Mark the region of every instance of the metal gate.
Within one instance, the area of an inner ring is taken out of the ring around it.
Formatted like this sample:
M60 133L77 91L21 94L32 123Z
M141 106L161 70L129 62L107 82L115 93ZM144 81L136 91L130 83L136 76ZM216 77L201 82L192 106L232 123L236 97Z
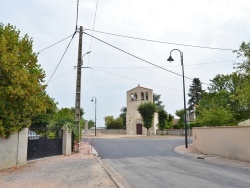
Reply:
M48 128L30 128L28 134L28 141L27 160L29 160L41 158L58 155L62 155L62 133L63 135L62 129Z

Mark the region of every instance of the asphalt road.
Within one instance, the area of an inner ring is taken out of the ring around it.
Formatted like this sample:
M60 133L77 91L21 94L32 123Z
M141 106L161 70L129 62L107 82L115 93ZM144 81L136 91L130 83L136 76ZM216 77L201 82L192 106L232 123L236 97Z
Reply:
M94 140L94 146L102 160L110 165L116 172L122 176L131 187L135 188L174 187L190 187L194 188L199 187L206 187L210 188L225 187L230 188L241 187L243 188L250 187L250 172L248 168L235 167L217 164L187 156L176 154L173 149L177 146L184 144L184 139L107 139L98 138Z

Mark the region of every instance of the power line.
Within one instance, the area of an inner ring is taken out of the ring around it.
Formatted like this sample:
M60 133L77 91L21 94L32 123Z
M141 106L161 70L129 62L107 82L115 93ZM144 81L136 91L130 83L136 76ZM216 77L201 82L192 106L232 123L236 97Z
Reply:
M175 72L171 71L167 69L152 63L146 60L141 58L126 51L121 49L106 42L87 33L83 32L85 34L91 36L95 39L101 42L114 48L133 57L149 64L156 67L171 73L182 77L182 75ZM192 80L194 79L184 76L187 79ZM210 85L210 84L203 83L203 84Z
M92 69L97 71L109 74L120 77L127 79L129 79L135 81L144 83L160 87L165 88L169 90L172 90L180 92L182 91L171 88L167 88L167 87L156 84L151 83L139 80L125 76L116 74L115 73L111 73L106 71L100 70L92 67Z
M95 24L96 17L98 4L98 0L97 1L95 13L93 26L92 31L93 29L92 34L93 35ZM93 50L92 49L92 38L91 36L90 50L89 51ZM89 64L89 62L91 54L88 56L88 60L87 67Z
M93 68L108 69L144 69L159 68L157 67L143 67L139 66L123 67L107 67L103 66L101 67L91 67ZM203 65L212 64L226 62L234 62L234 60L227 60L223 61L214 62L204 63L190 64L186 64L183 66L196 66ZM172 68L173 67L180 67L183 65L177 65L173 66L161 66L165 68L168 67Z
M73 71L75 68L70 70L69 70L61 75L50 81L51 82L52 82L58 79L59 78L60 78L69 73Z
M74 34L67 37L49 46L37 52L38 54L43 51L48 49L56 45L57 44L58 44L71 37L75 34L74 32Z
M65 50L61 58L54 71L51 76L47 82L47 84L48 84L56 71L59 66L67 51L76 33L75 31L72 37Z
M187 44L177 43L162 41L149 39L141 38L125 35L118 34L112 33L90 29L84 28L84 30L100 33L109 35L121 37L133 39L144 41L158 43L168 44L180 46L190 47L194 48L198 48L214 50L221 50L228 51L232 51L235 49L225 48L219 48L204 46L195 45Z

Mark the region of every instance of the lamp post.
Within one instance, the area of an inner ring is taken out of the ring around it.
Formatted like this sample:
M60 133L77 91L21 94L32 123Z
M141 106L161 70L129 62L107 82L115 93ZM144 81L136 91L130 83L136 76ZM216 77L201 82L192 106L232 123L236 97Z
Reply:
M185 79L184 72L183 57L183 52L182 52L178 49L175 49L171 50L169 58L166 60L170 62L174 61L174 60L171 55L172 52L175 51L179 51L180 53L181 60L182 70L183 85L183 89L184 105L184 120L185 136L185 147L188 148L187 133L186 115L186 104L185 89Z
M96 97L92 97L91 103L92 102L94 101L93 99L95 99L95 134L96 137L96 101L97 101Z

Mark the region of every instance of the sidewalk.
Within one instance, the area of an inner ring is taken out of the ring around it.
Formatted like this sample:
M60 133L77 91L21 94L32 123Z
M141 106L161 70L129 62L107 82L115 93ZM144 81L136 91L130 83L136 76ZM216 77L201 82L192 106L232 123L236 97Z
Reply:
M187 156L196 158L201 160L205 160L213 163L225 165L230 166L243 168L250 169L250 162L248 162L236 160L225 158L213 155L206 155L201 153L193 147L192 143L188 148L185 148L185 145L182 145L175 148L174 151L179 154L185 155Z

